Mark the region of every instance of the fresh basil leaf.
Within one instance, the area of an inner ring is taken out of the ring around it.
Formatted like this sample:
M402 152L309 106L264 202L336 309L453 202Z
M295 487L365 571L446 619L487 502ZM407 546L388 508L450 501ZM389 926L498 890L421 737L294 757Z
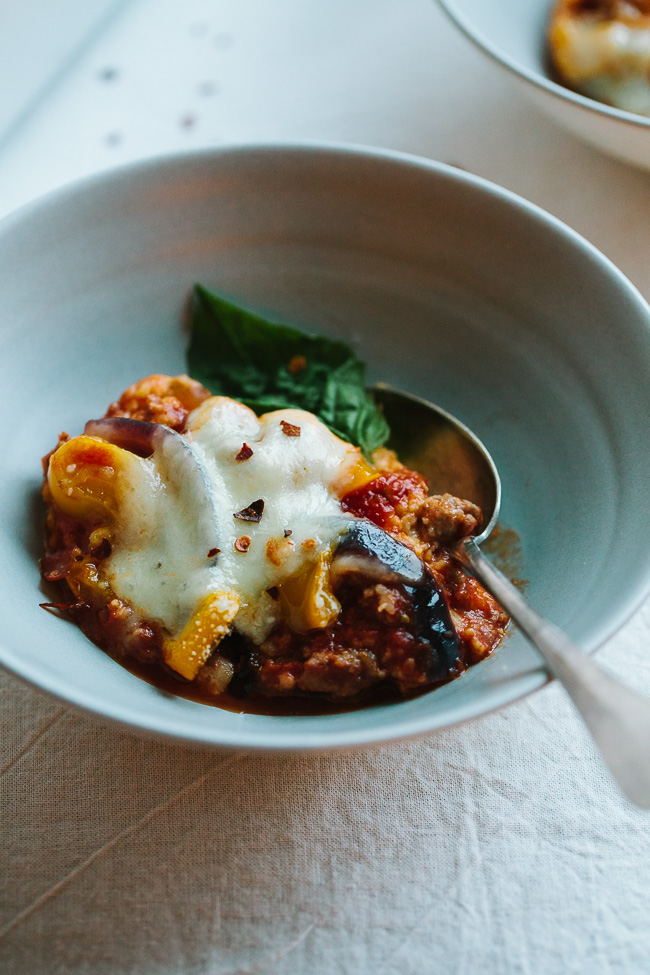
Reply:
M196 284L193 296L191 339L187 355L189 373L214 393L238 399L259 413L290 407L303 409L313 413L341 438L360 447L367 456L388 440L390 431L383 414L365 387L365 366L347 344L321 336L309 335L291 327L269 322Z

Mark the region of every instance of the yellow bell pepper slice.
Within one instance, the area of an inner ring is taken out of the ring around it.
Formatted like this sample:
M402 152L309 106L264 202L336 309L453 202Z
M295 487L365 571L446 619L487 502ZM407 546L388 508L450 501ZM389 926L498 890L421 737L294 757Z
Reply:
M240 606L240 598L235 592L225 591L211 594L204 600L177 638L165 641L163 648L163 656L166 664L172 669L188 680L194 680L203 665L217 645L227 634Z
M330 577L330 560L327 554L323 553L307 572L302 571L284 581L279 587L279 596L283 614L293 629L299 632L307 632L313 629L324 629L339 616L341 607L331 588Z
M116 514L118 506L116 484L119 474L142 462L140 458L129 452L97 438L82 435L62 444L50 458L47 478L53 501L65 513L80 520L98 517L111 518Z

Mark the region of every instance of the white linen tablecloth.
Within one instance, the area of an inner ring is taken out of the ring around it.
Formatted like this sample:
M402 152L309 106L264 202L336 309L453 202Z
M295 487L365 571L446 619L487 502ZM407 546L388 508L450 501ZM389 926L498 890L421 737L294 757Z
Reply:
M255 973L490 975L646 975L650 970L650 816L632 809L616 792L565 695L555 686L481 721L418 741L342 754L278 757L222 753L141 739L78 714L2 673L0 679L0 971L9 975L217 975ZM566 220L599 246L650 296L650 177L607 159L556 129L512 92L507 80L473 51L427 0L332 0L327 4L255 0L136 0L1 149L0 211L6 212L48 188L126 160L181 148L274 138L346 140L405 149L463 166L519 192ZM650 603L601 651L602 662L650 694Z

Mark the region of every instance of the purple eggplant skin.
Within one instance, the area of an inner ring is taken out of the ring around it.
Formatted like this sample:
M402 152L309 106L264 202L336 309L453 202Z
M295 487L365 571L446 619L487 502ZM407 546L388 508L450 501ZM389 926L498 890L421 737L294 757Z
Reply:
M448 681L459 675L465 668L461 643L452 621L445 594L430 572L427 572L428 581L420 587L405 587L405 591L410 598L415 611L416 633L421 640L429 644L431 651L426 675L428 680L432 682Z
M90 421L85 424L84 433L89 436L98 437L118 447L144 458L151 456L164 431L169 429L159 424L123 417L109 417Z
M346 574L360 574L367 578L389 585L400 584L415 586L423 585L426 581L426 570L424 564L413 551L385 531L367 519L356 518L343 529L334 554L331 570L333 581Z
M332 560L332 579L335 584L343 576L357 574L362 577L391 586L401 585L413 606L417 637L431 647L427 680L433 682L446 681L458 675L465 668L460 640L454 626L444 592L426 565L413 551L375 524L365 519L355 519L342 533Z

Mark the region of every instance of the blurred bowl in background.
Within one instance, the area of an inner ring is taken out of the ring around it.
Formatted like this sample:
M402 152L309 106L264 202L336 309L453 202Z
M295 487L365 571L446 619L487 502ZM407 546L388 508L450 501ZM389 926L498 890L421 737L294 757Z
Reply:
M541 110L574 134L605 152L639 167L650 169L650 118L624 111L581 95L554 81L550 75L546 47L546 33L552 6L551 0L436 0L449 17L478 48L504 69L513 80Z

